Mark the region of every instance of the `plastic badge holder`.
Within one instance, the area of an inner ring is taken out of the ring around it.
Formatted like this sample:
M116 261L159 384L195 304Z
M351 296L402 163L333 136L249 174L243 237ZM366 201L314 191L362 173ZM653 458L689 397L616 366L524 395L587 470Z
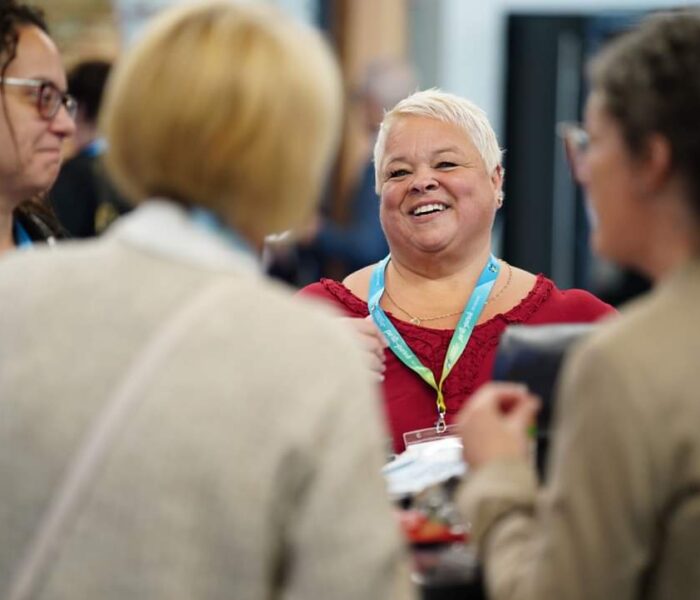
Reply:
M397 498L413 495L431 486L448 480L453 477L461 477L467 469L462 459L462 449L461 438L455 434L455 428L448 428L443 432L437 433L434 428L407 433L407 447L405 451L383 467L382 472L385 478L390 496Z
M415 444L430 442L440 439L452 437L459 437L457 426L453 424L446 426L444 430L440 432L434 427L407 432L403 434L404 443L407 448Z

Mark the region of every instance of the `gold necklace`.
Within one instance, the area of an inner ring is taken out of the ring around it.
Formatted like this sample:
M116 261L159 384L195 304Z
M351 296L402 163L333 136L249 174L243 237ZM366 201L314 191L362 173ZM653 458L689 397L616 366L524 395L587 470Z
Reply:
M411 314L394 300L386 287L384 292L391 303L410 319L410 323L419 326L424 322L432 321L458 315L462 313L463 309L453 312L431 317L418 317ZM502 261L508 268L508 277L506 283L497 294L488 298L486 304L487 304L498 298L510 285L512 277L512 268L509 263Z

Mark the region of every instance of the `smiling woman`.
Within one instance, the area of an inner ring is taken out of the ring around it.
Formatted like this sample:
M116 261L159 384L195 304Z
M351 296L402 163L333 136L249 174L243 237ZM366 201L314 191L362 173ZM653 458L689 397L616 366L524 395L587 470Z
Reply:
M60 168L63 142L74 130L75 101L66 93L66 78L58 50L49 36L41 13L37 10L10 0L0 5L0 254L14 247L31 245L33 240L53 240L61 229L42 200L42 196L55 180Z
M614 311L610 307L583 290L559 290L550 279L511 266L491 254L491 232L496 212L503 203L501 149L485 113L470 101L438 90L425 90L403 99L384 117L374 150L376 189L380 197L380 219L391 253L382 261L351 274L342 283L325 279L302 290L303 295L323 297L339 306L351 319L371 351L375 367L383 376L384 401L396 453L404 449L404 434L426 428L443 429L450 423L468 396L491 376L496 347L506 325L518 323L590 322Z

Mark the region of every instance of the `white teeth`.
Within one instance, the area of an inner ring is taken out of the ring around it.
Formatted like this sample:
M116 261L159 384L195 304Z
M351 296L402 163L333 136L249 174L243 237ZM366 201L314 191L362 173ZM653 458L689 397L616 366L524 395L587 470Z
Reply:
M414 216L419 216L427 213L434 212L438 211L438 212L442 211L446 209L446 205L439 203L433 203L429 204L423 205L414 210L413 213Z

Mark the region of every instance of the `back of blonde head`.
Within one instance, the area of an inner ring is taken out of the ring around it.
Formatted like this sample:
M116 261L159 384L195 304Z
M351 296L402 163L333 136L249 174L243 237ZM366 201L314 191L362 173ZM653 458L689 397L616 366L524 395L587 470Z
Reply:
M455 126L461 129L468 135L480 154L489 173L502 164L502 154L495 133L484 111L467 99L434 88L417 92L398 102L385 116L380 127L374 149L376 192L380 194L381 171L387 137L393 124L399 119L410 115L432 118Z
M273 8L221 0L185 4L160 15L129 54L118 64L106 94L101 124L108 141L107 167L123 191L135 202L151 197L166 197L187 205L198 205L213 210L252 242L260 242L265 234L301 225L314 210L326 169L333 156L339 128L341 105L340 79L332 55L318 32L287 18Z

